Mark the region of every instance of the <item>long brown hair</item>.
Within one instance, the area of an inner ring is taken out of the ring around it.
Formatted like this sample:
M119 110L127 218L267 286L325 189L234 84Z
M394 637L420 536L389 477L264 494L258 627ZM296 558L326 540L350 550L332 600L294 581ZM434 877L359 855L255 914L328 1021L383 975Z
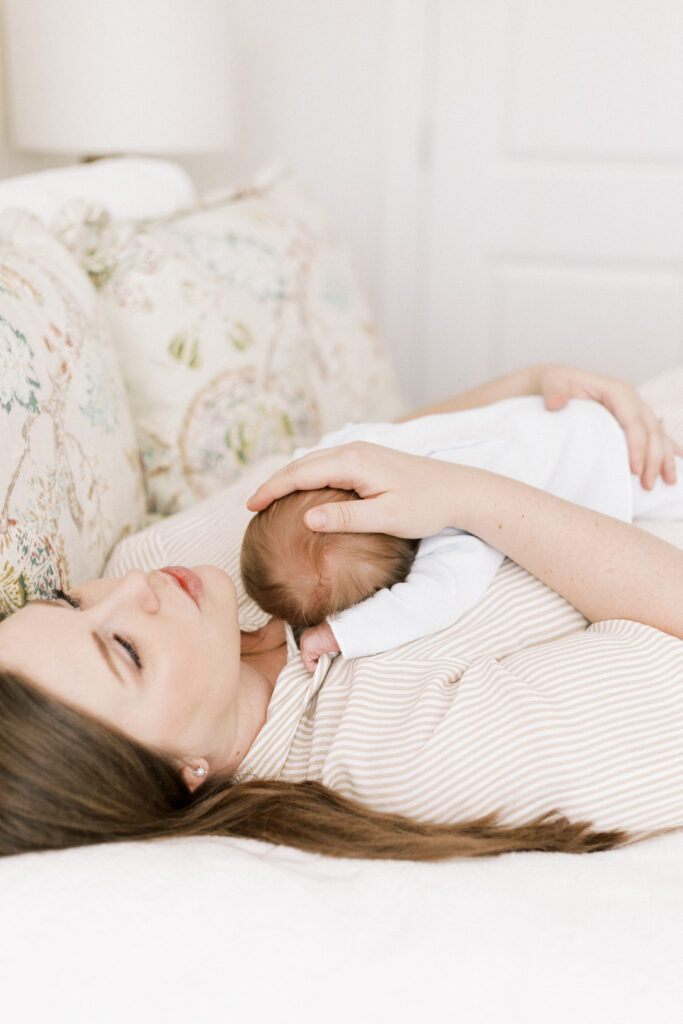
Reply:
M628 842L627 831L595 831L588 822L572 822L554 812L517 827L498 826L494 815L453 825L424 823L370 809L314 781L292 783L269 780L238 781L229 773L215 774L191 794L171 758L140 744L97 719L60 702L14 673L0 670L0 856L116 841L209 835L248 837L335 856L358 858L385 858L429 861L528 850L582 853L608 849Z

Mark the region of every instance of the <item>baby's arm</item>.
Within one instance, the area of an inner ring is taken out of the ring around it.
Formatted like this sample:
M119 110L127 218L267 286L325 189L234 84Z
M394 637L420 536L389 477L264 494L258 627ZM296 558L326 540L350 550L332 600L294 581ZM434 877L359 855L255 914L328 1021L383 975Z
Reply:
M504 558L500 552L471 535L455 530L448 530L422 541L412 568L406 581L380 591L361 603L329 618L328 623L344 658L352 658L377 654L436 632L452 624L479 601L494 577Z

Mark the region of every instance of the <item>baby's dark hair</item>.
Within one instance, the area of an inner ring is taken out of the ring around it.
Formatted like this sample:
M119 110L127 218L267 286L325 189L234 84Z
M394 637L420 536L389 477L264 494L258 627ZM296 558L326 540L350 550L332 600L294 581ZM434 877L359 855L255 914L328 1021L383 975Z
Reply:
M299 491L277 500L250 521L243 540L241 555L241 572L246 591L265 611L290 623L295 630L319 624L328 617L354 605L383 588L405 580L413 563L419 542L377 533L319 533L309 530L303 521L306 510L323 503L356 500L359 496L353 491L324 488L313 491Z

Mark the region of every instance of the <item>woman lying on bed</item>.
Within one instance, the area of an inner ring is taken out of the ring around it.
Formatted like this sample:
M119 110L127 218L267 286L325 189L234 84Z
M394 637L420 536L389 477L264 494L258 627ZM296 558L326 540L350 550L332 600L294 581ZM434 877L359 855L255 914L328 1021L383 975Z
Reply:
M257 838L339 856L434 859L524 850L593 851L683 825L683 552L643 531L495 474L362 444L308 455L275 474L251 500L255 509L292 490L334 486L356 490L366 500L327 507L324 529L369 530L423 538L450 525L474 533L509 556L482 601L451 628L375 657L348 661L324 656L310 677L284 624L272 619L257 634L240 634L235 586L219 565L145 572L89 582L48 602L34 601L0 625L0 854L123 840L211 834ZM590 396L609 406L627 431L633 467L650 485L659 474L671 480L673 447L653 415L628 384L555 368L544 375L524 370L469 394L450 406L462 408L533 390Z

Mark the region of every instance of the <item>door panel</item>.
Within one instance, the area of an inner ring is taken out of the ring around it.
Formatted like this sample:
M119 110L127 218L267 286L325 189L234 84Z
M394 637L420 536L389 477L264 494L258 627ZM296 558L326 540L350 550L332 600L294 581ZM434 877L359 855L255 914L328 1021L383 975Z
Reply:
M683 4L675 0L508 0L432 0L423 4L425 60L422 125L430 126L427 165L419 179L422 215L415 228L415 283L410 283L415 309L405 328L412 331L410 358L403 368L415 401L428 401L530 360L562 360L621 375L636 381L683 359Z

